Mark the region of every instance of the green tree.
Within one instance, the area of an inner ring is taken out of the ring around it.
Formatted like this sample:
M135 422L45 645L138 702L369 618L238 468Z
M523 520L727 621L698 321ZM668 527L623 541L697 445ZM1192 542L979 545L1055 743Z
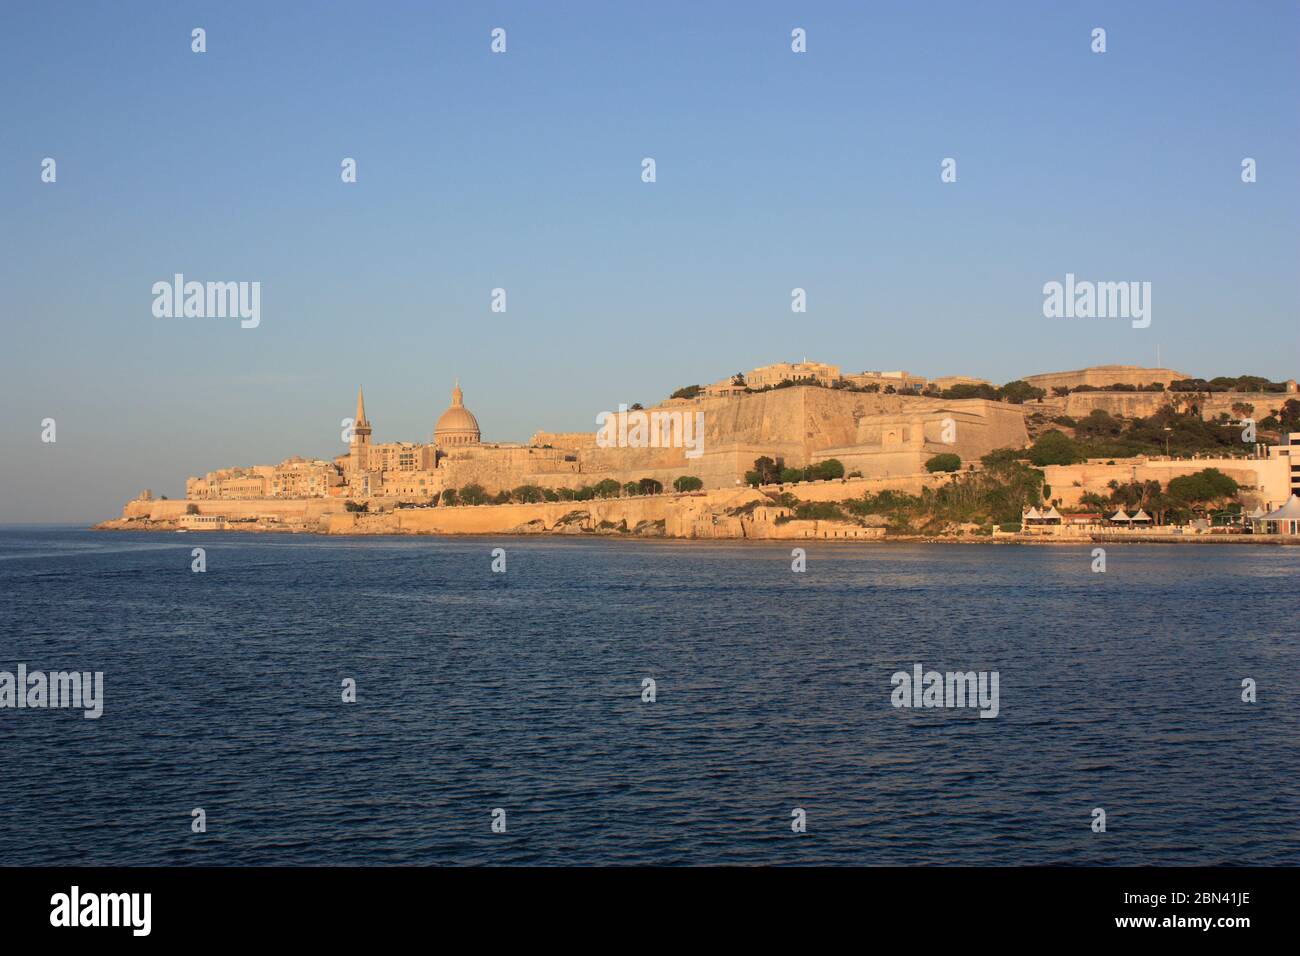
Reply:
M455 488L447 488L440 494L439 502L441 506L455 506L459 504L457 492Z
M957 472L961 466L961 458L954 453L941 453L933 456L925 464L926 470L931 473L942 472Z
M1042 399L1046 394L1044 389L1033 386L1022 380L1015 380L1004 385L1001 390L1003 400L1016 404L1021 404L1027 401Z
M662 484L658 481L649 477L645 477L640 480L641 493L647 495L661 494L663 490Z
M1086 492L1080 495L1079 502L1080 506L1099 513L1105 512L1109 510L1110 503L1108 499L1097 493L1093 492Z
M1029 451L1029 459L1035 466L1058 465L1067 465L1086 461L1086 457L1075 442L1059 430L1052 429L1039 436Z
M544 490L540 487L535 485L521 485L513 490L512 495L513 500L524 503L534 503L543 501L546 498Z
M798 482L804 480L805 474L802 470L790 468L786 468L781 471L779 480L783 483L789 483Z
M1216 468L1207 468L1190 475L1176 477L1170 480L1167 487L1169 500L1176 505L1183 505L1198 511L1211 505L1220 504L1236 497L1240 489L1237 482Z
M675 479L673 483L674 489L679 492L688 492L702 489L703 484L702 480L696 476L684 475Z
M596 497L605 498L617 497L622 488L619 482L613 479L604 479L593 486L592 491Z
M980 398L990 400L998 400L1001 396L1001 391L988 383L971 384L967 383L959 383L941 392L941 396L946 399L965 399Z
M487 502L488 498L484 488L479 484L473 482L462 487L459 491L459 498L461 502L466 505L480 505Z
M810 480L833 479L843 478L845 473L844 465L837 459L828 459L813 465L807 470L806 475Z
M622 486L624 494L627 496L636 496L640 494L640 486L639 482L633 481L629 481Z
M1119 436L1124 428L1124 421L1111 415L1103 409L1094 409L1088 415L1075 423L1075 434L1079 439L1098 440L1112 439Z

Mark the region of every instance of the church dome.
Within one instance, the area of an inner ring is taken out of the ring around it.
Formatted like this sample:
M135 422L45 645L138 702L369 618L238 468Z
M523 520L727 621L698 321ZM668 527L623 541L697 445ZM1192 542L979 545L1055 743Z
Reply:
M463 404L463 394L457 382L452 392L452 404L437 421L434 432L434 441L437 446L444 448L454 446L480 444L480 429L476 418Z

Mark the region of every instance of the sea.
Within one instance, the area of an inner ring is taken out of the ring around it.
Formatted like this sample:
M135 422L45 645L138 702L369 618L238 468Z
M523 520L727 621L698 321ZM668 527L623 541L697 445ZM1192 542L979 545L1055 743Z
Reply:
M78 708L0 707L0 865L1269 865L1300 864L1300 646L1295 627L1300 548L1113 544L1101 572L1092 547L965 544L726 542L568 538L329 537L283 534L94 532L77 528L0 528L0 670L103 672L102 716L91 720ZM898 706L896 675L922 671L997 673L998 708Z

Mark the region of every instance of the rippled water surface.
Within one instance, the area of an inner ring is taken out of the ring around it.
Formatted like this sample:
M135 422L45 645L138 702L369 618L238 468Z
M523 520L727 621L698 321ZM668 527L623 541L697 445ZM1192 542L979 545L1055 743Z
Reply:
M77 711L0 709L0 864L521 864L1300 863L1300 658L1295 607L1300 548L1115 546L1105 574L1093 574L1089 547L809 545L807 573L793 574L788 545L592 540L373 538L218 534L139 534L0 529L0 669L104 671L105 715L88 721ZM981 720L973 710L894 710L890 675L918 663L934 669L999 671L1000 716ZM790 832L791 808L807 810L808 833ZM207 810L208 833L189 832L193 807ZM191 548L207 549L207 573L190 572ZM492 548L507 549L507 573L491 573ZM1107 833L1091 833L1092 808L1106 809ZM343 678L357 680L358 703L341 702ZM492 834L490 812L504 807L508 832ZM1240 700L1245 677L1258 682L1258 703ZM657 702L640 701L644 677L657 681Z

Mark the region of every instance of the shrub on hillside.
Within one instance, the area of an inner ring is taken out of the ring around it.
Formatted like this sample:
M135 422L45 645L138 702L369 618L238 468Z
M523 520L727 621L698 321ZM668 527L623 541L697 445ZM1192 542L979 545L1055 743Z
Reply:
M942 472L957 472L961 466L961 458L954 453L941 453L933 456L925 464L926 470L931 473Z

